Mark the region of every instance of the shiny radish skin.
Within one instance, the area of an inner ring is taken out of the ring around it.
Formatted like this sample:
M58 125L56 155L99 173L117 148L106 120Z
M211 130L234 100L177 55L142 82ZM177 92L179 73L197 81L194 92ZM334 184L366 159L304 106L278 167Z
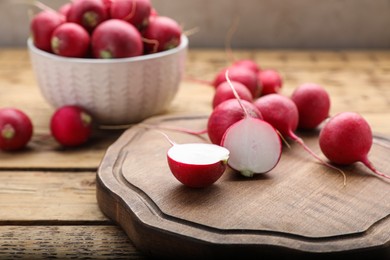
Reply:
M59 108L55 111L51 118L50 124L50 128L52 136L57 140L57 142L66 147L76 147L84 144L88 141L92 134L93 124L93 119L89 112L83 108L75 105L67 105Z
M151 2L148 0L112 0L110 7L110 14L111 18L116 19L120 19L130 23L136 27L137 29L142 30L148 26L149 22L149 18L151 14L152 6Z
M230 152L230 156L228 162L229 166L235 170L240 172L243 176L252 177L256 174L261 174L271 171L278 163L281 157L282 151L282 144L279 136L275 129L268 123L260 119L248 117L239 121L231 126L225 133L222 140L221 145L227 148Z
M102 0L74 0L71 5L67 13L67 21L70 22L76 23L84 27L88 32L92 32L98 25L109 18L107 11L107 8L105 4Z
M6 151L15 151L24 149L28 143L31 139L33 132L33 126L30 118L22 111L18 109L14 108L2 108L0 111L0 149Z
M223 82L217 87L213 97L212 104L213 109L218 105L224 101L228 100L229 99L235 99L234 93L233 92L230 87L228 82ZM240 98L249 102L253 102L253 97L250 91L242 84L241 83L232 81L231 83L232 83Z
M223 136L227 129L232 125L245 117L245 113L239 103L237 99L230 99L221 103L213 110L209 116L207 124L207 131L210 141L214 144L220 145ZM261 112L250 102L243 100L241 102L247 110L251 117L262 119L263 118Z
M182 29L178 23L173 19L169 17L163 16L156 16L150 18L148 26L142 31L142 33L144 44L144 50L146 54L149 54L169 50L175 48L179 46L181 42Z
M281 75L278 71L271 69L267 69L261 71L257 73L259 84L260 84L262 88L261 95L262 96L275 93L280 93L281 89L283 85L283 80Z
M227 81L225 76L227 69L229 72L229 76L231 81L241 82L240 83L246 86L251 93L254 98L256 98L260 95L261 91L261 87L259 84L257 77L257 73L243 66L230 66L225 68L224 68L218 72L214 79L212 83L212 85L216 88L223 82Z
M227 161L229 157L229 152L226 148L212 144L204 143L190 143L186 144L175 144L167 151L167 159L169 167L172 173L177 180L186 186L193 188L204 188L209 186L216 182L223 174L227 167Z
M331 102L330 97L328 93L325 88L317 84L313 83L306 83L301 85L292 92L291 99L296 105L299 113L299 117L298 128L303 129L309 130L317 128L325 119L329 117Z
M54 54L65 57L82 58L86 57L89 50L90 42L90 37L88 32L80 25L73 23L68 22L62 24L55 29L52 35L51 42L52 50Z
M104 58L108 59L113 58L125 58L130 57L139 56L143 54L143 47L142 38L140 33L134 26L129 23L122 20L116 19L110 19L100 24L94 31L92 35L91 42L92 50L94 58Z
M321 129L319 137L319 143L322 153L332 162L341 165L349 165L357 162L361 162L377 175L390 180L390 176L377 170L373 164L368 160L368 155L372 147L373 140L371 127L368 123L360 114L353 112L341 112L332 117L327 121L322 129Z
M30 23L30 31L33 43L35 47L44 51L48 52L52 52L51 43L51 37L53 32L57 27L65 22L65 17L60 14L56 12L52 11L45 10L40 12L34 16Z

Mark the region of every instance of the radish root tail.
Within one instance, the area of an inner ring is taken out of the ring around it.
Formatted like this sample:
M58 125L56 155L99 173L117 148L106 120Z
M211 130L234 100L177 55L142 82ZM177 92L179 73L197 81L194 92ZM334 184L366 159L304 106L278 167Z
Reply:
M367 156L365 157L360 161L373 172L377 175L387 179L390 179L390 176L376 169L376 167L368 160Z
M323 164L333 169L338 171L342 174L343 178L343 186L346 186L346 174L340 169L332 165L324 160L311 150L304 142L304 141L293 133L290 133L291 137L298 143L310 154L315 158L321 162Z

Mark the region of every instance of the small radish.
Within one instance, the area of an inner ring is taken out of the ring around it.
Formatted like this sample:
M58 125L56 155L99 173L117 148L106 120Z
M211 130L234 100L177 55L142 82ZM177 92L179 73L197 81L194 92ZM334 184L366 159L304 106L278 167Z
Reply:
M303 140L294 133L298 126L299 117L299 113L297 108L294 102L289 98L280 94L273 93L263 96L259 98L254 101L254 105L258 108L262 115L264 120L270 123L274 127L278 130L282 137L289 138L293 140L302 146L306 151L323 164L340 172L341 172L344 178L344 186L346 182L346 177L344 172L337 168L326 162L320 157L316 154L305 144Z
M182 30L180 26L174 19L164 16L156 16L150 18L148 26L144 29L142 34L143 36L145 52L146 54L159 52L171 49L176 47L180 45L181 41Z
M261 90L260 86L258 83L257 74L251 70L242 66L229 66L219 71L213 81L212 84L216 89L221 83L226 81L225 74L228 69L229 71L229 76L231 81L234 81L239 82L246 86L250 91L253 97L253 98L257 98L260 94Z
M258 72L258 79L259 83L262 87L262 90L261 95L263 96L269 94L275 93L279 93L281 88L282 88L283 82L282 78L279 72L275 70L271 69L268 69Z
M250 59L241 59L243 60L238 60L233 63L233 66L241 66L249 69L256 73L258 73L261 69L259 65L254 61Z
M40 12L34 16L30 23L31 36L33 42L36 47L47 52L51 52L51 36L54 30L60 25L65 22L64 17L58 13L53 11L46 10Z
M236 98L239 103L244 114L244 118L231 125L225 132L222 139L221 145L227 148L230 152L228 163L230 167L238 171L244 176L251 177L255 174L265 173L270 171L276 166L280 159L282 151L282 147L280 137L274 128L268 123L260 119L256 118L250 116L237 93L235 90L228 77L228 70L226 73L226 77Z
M92 116L84 109L78 106L72 105L59 107L52 116L50 123L50 127L52 135L58 142L64 146L73 147L81 145L87 142L92 134L93 120Z
M67 13L67 21L70 22L76 23L84 27L89 32L93 31L99 24L108 19L107 8L105 4L102 0L74 0L72 3L70 8Z
M148 0L112 0L111 4L110 9L111 18L116 19L121 19L126 21L132 24L137 28L141 30L147 26L149 22L149 17L151 13L152 7L152 3Z
M57 11L65 17L67 17L69 11L72 5L72 4L73 3L69 2L67 3L66 3L59 7L61 8L57 9L59 10Z
M51 40L52 52L58 55L66 57L71 57L82 58L86 56L89 49L90 43L90 37L87 31L81 26L75 23L66 22L57 27L53 32Z
M18 109L12 108L2 108L0 111L0 149L7 151L14 151L23 149L31 139L33 131L33 126L31 121L29 117L25 113Z
M390 176L377 170L368 158L368 154L371 149L373 141L372 133L370 125L368 123L360 114L352 112L341 112L328 120L320 131L319 142L320 147L325 156L333 163L343 165L348 165L357 162L361 162L373 172L382 177L390 179Z
M299 115L299 119L298 128L305 129L314 129L320 124L327 118L329 117L330 105L331 104L329 95L327 91L321 86L317 84L311 83L307 83L298 87L292 94L291 98L296 105L298 109Z
M212 102L212 107L214 108L221 103L229 99L235 99L234 93L233 92L228 82L222 82L216 89ZM240 83L239 82L231 81L236 91L241 99L244 100L251 102L253 101L253 97L251 93L248 89L247 87Z
M226 169L229 156L229 152L226 148L214 144L204 143L193 143L179 144L171 143L172 147L167 151L167 159L170 170L177 180L178 180L183 184L189 187L196 188L203 188L211 185L217 181L222 176Z
M259 110L250 102L243 100L242 99L241 104L235 99L230 99L221 103L213 109L208 119L207 126L207 133L211 142L214 144L220 145L224 134L229 127L235 123L242 119L246 116L241 106L241 105L245 107L247 112L251 117L256 118L262 119L262 116Z
M110 19L100 24L94 31L92 35L91 43L92 47L92 51L95 58L123 58L128 57L139 56L143 54L143 47L142 38L140 33L134 26L129 23L122 20L116 19Z

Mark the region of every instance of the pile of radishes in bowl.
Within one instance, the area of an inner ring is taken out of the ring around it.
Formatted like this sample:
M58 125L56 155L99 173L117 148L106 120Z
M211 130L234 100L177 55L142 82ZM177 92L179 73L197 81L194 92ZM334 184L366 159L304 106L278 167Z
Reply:
M39 5L43 10L32 17L30 26L33 42L36 47L42 50L65 57L84 58L126 58L159 52L180 46L182 31L178 23L172 18L164 16L159 16L149 0L74 0L65 4L58 10L54 10L41 4Z
M346 175L337 165L347 165L357 162L361 162L377 175L390 180L390 176L376 169L367 157L372 146L373 140L372 132L368 123L360 114L353 112L342 112L332 116L329 114L331 102L329 94L324 87L314 83L306 83L297 87L290 96L283 95L280 90L283 84L282 77L277 70L260 68L255 61L247 59L237 61L218 72L211 84L215 89L212 105L213 109L207 120L207 129L197 132L187 131L192 134L200 134L207 133L211 143L202 146L195 144L176 144L171 141L172 145L167 154L169 166L174 176L186 186L197 188L206 187L218 180L226 170L227 166L244 176L248 177L269 172L278 164L282 155L283 142L288 146L288 138L298 143L320 163L342 173L346 186ZM321 151L329 161L326 161L310 149L296 133L298 129L310 131L320 128L318 140Z

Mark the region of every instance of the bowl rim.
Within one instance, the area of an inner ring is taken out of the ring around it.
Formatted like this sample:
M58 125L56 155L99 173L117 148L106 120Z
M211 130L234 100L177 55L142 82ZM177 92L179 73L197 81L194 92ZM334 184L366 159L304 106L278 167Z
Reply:
M125 63L143 61L156 59L171 55L179 52L182 50L187 48L189 41L186 35L182 34L181 39L180 45L175 48L160 52L156 53L126 58L105 59L91 58L75 58L65 57L53 54L39 49L34 45L31 36L27 40L27 45L30 50L31 51L39 55L50 59L64 62L81 63L94 63L98 64L121 63Z

